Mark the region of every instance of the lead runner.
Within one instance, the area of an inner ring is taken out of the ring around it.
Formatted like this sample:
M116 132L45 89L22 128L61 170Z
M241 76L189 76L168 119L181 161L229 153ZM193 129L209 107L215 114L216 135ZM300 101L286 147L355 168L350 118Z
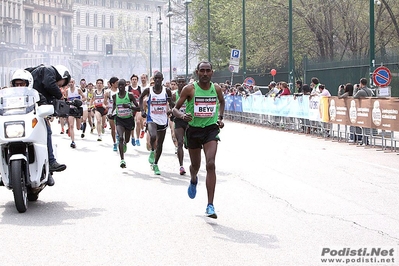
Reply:
M216 182L215 160L220 129L224 127L223 118L225 103L221 87L211 82L213 71L212 66L210 62L200 62L195 70L199 80L184 87L178 100L173 110L173 114L178 118L188 122L189 125L186 131L185 139L189 153L191 163L190 168L191 181L188 190L188 194L191 199L195 198L196 194L196 187L198 183L198 173L201 163L201 150L203 147L206 161L206 183L208 199L206 214L208 217L216 219L217 215L213 206ZM180 109L186 100L186 113L181 112Z

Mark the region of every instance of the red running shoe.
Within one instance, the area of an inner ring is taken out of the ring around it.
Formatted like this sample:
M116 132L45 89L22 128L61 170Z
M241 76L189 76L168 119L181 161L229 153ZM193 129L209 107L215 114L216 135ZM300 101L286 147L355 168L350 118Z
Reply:
M186 172L183 166L181 167L180 168L180 175L184 175Z
M140 134L140 138L144 138L145 131L144 133L143 129Z

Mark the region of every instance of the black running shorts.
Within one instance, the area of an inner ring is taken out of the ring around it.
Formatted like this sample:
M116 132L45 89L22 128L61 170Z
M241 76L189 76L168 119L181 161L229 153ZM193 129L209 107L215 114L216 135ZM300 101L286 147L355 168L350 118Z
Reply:
M133 116L128 118L121 118L117 116L116 115L115 122L116 126L121 126L127 130L131 131L132 130L133 130L135 125L134 118Z
M213 141L220 141L219 134L220 130L218 125L214 124L203 128L195 127L188 126L188 127L185 134L185 143L187 148L190 149L195 149L202 148L203 145L208 142Z

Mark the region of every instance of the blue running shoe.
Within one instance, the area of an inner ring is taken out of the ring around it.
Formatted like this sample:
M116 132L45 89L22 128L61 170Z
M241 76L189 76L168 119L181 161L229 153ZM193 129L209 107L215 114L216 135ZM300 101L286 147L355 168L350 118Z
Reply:
M190 180L190 184L188 188L188 196L192 199L194 199L196 195L196 187L198 183L198 177L196 177L197 181L194 185Z
M136 146L136 143L134 138L132 138L131 143L133 146Z
M113 151L117 151L117 144L115 144L117 143L113 144Z
M217 219L217 217L216 213L214 209L214 206L212 204L208 204L208 205L206 209L206 213L207 217L215 219Z
M138 138L136 141L136 146L140 146L140 140Z

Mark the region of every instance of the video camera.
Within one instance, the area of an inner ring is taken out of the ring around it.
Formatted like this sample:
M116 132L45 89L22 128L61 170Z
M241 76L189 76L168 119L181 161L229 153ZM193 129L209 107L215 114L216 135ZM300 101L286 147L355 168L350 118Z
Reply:
M71 101L59 100L55 100L52 102L54 106L54 116L61 117L66 117L70 116L77 117L81 117L83 114L82 101L78 99L75 99Z

